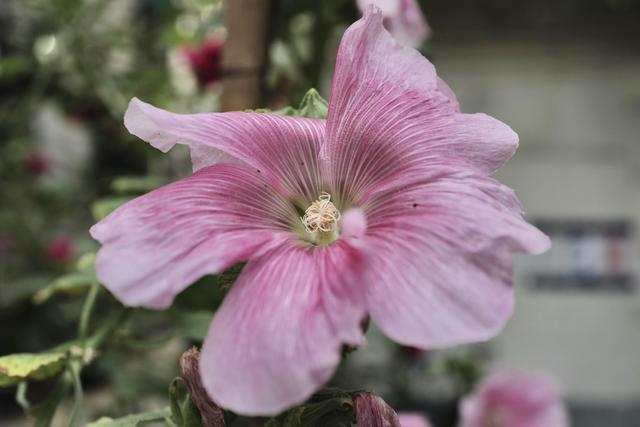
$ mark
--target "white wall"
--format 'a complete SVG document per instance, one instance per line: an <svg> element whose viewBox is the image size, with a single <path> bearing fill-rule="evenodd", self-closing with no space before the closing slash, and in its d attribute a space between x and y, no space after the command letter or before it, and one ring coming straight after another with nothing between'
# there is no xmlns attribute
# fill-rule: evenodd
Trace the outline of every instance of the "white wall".
<svg viewBox="0 0 640 427"><path fill-rule="evenodd" d="M640 225L640 54L617 52L603 45L568 45L546 46L521 44L501 45L440 45L436 44L434 61L441 76L454 88L465 112L484 111L508 123L520 134L521 142L519 153L497 176L516 190L530 218L630 219L636 227ZM563 386L569 398L607 402L640 401L640 292L623 294L581 291L543 291L527 286L527 272L536 262L525 257L518 259L517 280L517 304L514 317L506 329L491 345L496 365L546 372L556 377Z"/></svg>

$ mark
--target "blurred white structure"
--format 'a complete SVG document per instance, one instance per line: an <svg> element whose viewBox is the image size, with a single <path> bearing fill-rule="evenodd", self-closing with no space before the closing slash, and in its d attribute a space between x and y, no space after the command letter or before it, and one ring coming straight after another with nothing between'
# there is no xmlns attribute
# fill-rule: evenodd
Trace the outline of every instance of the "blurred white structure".
<svg viewBox="0 0 640 427"><path fill-rule="evenodd" d="M528 219L589 220L626 220L636 228L640 223L640 54L613 48L611 44L544 44L511 43L437 44L435 62L440 74L455 91L465 112L484 111L510 124L520 135L520 148L513 160L497 174L501 180L516 190L525 207ZM542 268L563 268L543 259L520 258L516 277L517 299L515 315L503 333L490 344L495 365L545 372L557 378L571 401L599 405L627 405L640 402L640 300L638 291L541 290L531 286L531 273ZM639 262L636 236L632 235L627 260L631 261L630 269L637 273ZM549 257L558 257L564 243L559 240ZM597 254L584 254L597 263Z"/></svg>

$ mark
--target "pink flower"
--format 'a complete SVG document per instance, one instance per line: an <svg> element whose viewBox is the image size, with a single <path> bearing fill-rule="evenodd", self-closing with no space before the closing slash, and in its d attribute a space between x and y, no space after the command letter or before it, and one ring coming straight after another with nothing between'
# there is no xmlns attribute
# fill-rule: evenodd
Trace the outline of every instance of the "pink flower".
<svg viewBox="0 0 640 427"><path fill-rule="evenodd" d="M360 345L363 339L360 323L368 315L387 335L402 344L429 349L488 339L500 331L513 311L512 252L541 253L549 247L549 238L522 219L522 208L513 192L489 176L515 153L518 137L508 126L484 114L462 114L452 93L436 75L433 65L413 49L402 47L382 28L382 14L371 7L344 35L339 49L327 120L242 112L184 115L167 112L133 98L124 119L128 130L166 153L175 143L190 146L195 174L127 203L90 229L93 237L104 244L97 256L97 277L125 304L160 309L168 307L176 295L201 276L221 272L239 262L248 261L214 318L204 343L200 360L203 382L212 399L221 406L248 415L270 415L303 401L330 378L340 359L343 345Z"/></svg>
<svg viewBox="0 0 640 427"><path fill-rule="evenodd" d="M461 403L461 427L564 427L569 426L568 416L556 386L550 379L543 377L514 372L497 372L485 379L472 394L466 397Z"/></svg>
<svg viewBox="0 0 640 427"><path fill-rule="evenodd" d="M423 416L417 413L402 413L402 412L398 414L399 418L400 426L403 427L432 427L431 423Z"/></svg>
<svg viewBox="0 0 640 427"><path fill-rule="evenodd" d="M60 264L65 264L71 261L74 253L74 245L73 240L68 236L62 235L55 238L46 245L45 250L45 254L50 261Z"/></svg>
<svg viewBox="0 0 640 427"><path fill-rule="evenodd" d="M394 37L400 43L410 47L418 47L429 38L431 31L417 1L418 0L357 0L357 6L363 14L368 5L374 5L381 9L384 18L383 22L385 27Z"/></svg>
<svg viewBox="0 0 640 427"><path fill-rule="evenodd" d="M223 41L216 39L208 39L203 41L200 45L194 46L184 46L183 52L188 61L191 68L197 79L199 84L203 86L216 81L220 79L223 47Z"/></svg>

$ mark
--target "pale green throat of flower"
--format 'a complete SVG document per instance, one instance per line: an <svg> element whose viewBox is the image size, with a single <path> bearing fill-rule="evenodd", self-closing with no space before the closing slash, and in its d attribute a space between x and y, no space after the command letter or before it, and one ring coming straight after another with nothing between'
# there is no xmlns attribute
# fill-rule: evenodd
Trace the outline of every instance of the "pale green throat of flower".
<svg viewBox="0 0 640 427"><path fill-rule="evenodd" d="M341 213L331 201L331 195L323 191L316 201L311 204L306 210L304 216L300 218L306 230L309 234L310 240L317 245L326 245L336 240L339 236L338 223L341 217Z"/></svg>

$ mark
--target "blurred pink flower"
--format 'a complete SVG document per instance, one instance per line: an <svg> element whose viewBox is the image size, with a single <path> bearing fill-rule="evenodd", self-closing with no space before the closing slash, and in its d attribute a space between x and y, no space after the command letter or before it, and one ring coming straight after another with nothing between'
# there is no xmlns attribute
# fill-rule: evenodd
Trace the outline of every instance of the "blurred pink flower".
<svg viewBox="0 0 640 427"><path fill-rule="evenodd" d="M61 235L48 242L45 248L46 257L52 262L60 264L65 264L72 260L74 253L74 242L69 236Z"/></svg>
<svg viewBox="0 0 640 427"><path fill-rule="evenodd" d="M402 413L402 412L398 414L401 427L432 427L431 423L429 422L427 418L422 415L418 413Z"/></svg>
<svg viewBox="0 0 640 427"><path fill-rule="evenodd" d="M23 165L26 170L32 174L37 176L41 175L46 172L49 166L49 163L45 157L41 153L36 151L32 151L25 156L23 160Z"/></svg>
<svg viewBox="0 0 640 427"><path fill-rule="evenodd" d="M385 27L400 43L410 47L418 48L430 36L431 32L424 15L421 10L417 0L357 0L357 5L362 13L370 5L377 6L382 12L384 18L383 23Z"/></svg>
<svg viewBox="0 0 640 427"><path fill-rule="evenodd" d="M219 80L221 75L221 65L224 42L217 39L205 39L200 45L192 46L184 46L183 52L193 72L197 79L199 84L203 86Z"/></svg>
<svg viewBox="0 0 640 427"><path fill-rule="evenodd" d="M168 307L176 295L203 275L219 273L241 261L248 261L216 314L203 345L200 361L204 387L220 406L248 415L271 415L304 400L330 378L341 358L342 345L358 345L364 340L360 324L367 315L389 336L402 344L431 349L490 338L501 330L513 310L512 252L541 253L549 247L548 237L522 219L522 208L513 191L489 176L514 154L519 138L508 126L484 114L462 114L450 89L438 78L432 64L415 50L401 46L383 29L381 12L369 7L363 18L347 29L339 48L327 120L242 112L183 115L161 110L134 98L124 118L128 130L164 152L179 143L190 147L195 172L192 176L166 186L123 205L91 229L92 236L103 244L97 256L97 275L107 288L126 305L160 309Z"/></svg>
<svg viewBox="0 0 640 427"><path fill-rule="evenodd" d="M497 372L486 378L476 389L473 393L465 398L460 404L461 420L460 427L565 427L569 425L567 412L555 383L548 378L539 376L515 372Z"/></svg>

